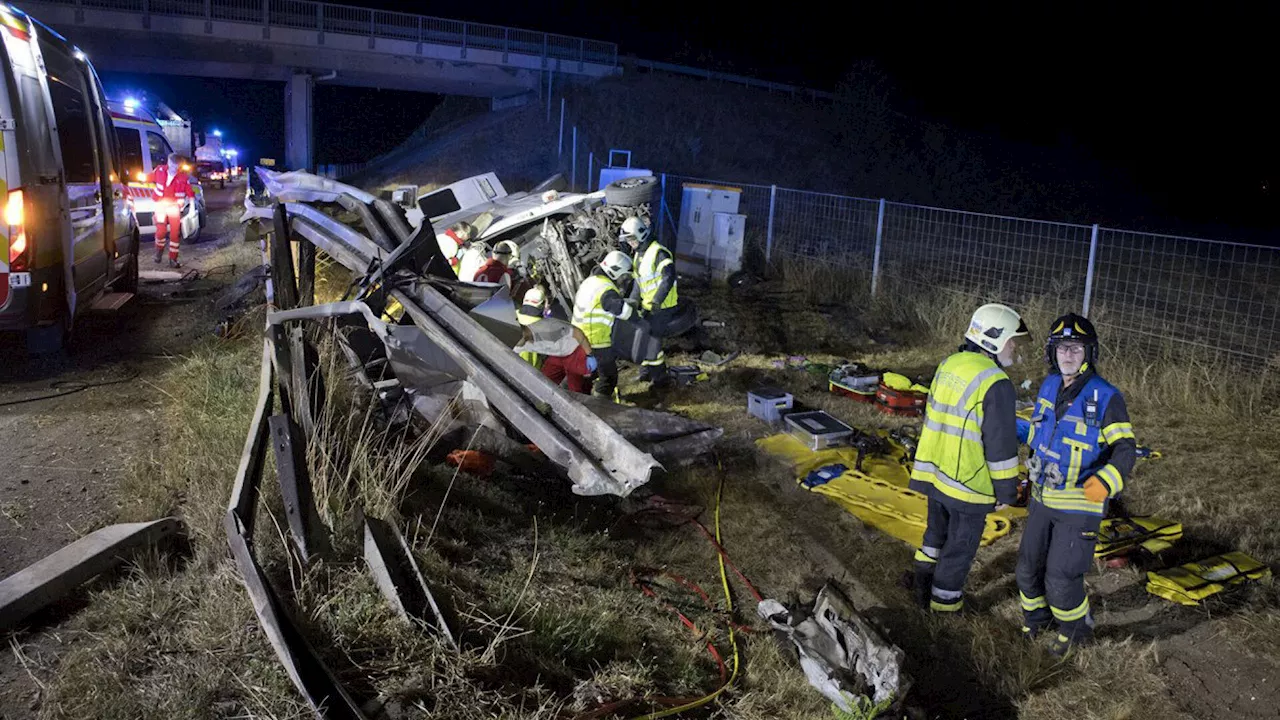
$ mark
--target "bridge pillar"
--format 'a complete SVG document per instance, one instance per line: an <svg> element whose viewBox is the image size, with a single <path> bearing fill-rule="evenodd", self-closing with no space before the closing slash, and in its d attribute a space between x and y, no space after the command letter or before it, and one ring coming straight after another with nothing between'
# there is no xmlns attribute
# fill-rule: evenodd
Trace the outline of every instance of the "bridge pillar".
<svg viewBox="0 0 1280 720"><path fill-rule="evenodd" d="M286 83L285 96L286 107L285 118L286 145L285 150L285 158L287 169L313 170L313 101L314 79L309 73L294 73Z"/></svg>

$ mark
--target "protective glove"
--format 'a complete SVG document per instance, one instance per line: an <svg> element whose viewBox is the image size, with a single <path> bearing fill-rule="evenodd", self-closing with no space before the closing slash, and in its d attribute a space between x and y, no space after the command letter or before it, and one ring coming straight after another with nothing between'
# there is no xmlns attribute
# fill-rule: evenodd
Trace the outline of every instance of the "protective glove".
<svg viewBox="0 0 1280 720"><path fill-rule="evenodd" d="M597 358L593 355L588 355L586 359L586 365L588 369L589 373L595 373L598 367L598 362Z"/></svg>
<svg viewBox="0 0 1280 720"><path fill-rule="evenodd" d="M1109 496L1110 492L1106 485L1096 476L1090 476L1084 483L1083 488L1085 496L1090 502L1097 503L1103 503Z"/></svg>

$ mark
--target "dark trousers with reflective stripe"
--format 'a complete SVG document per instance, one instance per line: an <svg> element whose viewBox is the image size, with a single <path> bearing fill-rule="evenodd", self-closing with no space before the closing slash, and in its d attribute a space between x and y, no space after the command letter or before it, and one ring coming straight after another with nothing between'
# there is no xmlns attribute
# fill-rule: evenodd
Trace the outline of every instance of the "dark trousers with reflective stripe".
<svg viewBox="0 0 1280 720"><path fill-rule="evenodd" d="M1086 639L1092 633L1093 621L1085 588L1084 577L1092 563L1101 517L1053 510L1032 499L1020 546L1016 574L1025 626L1037 632L1047 627L1051 620L1057 620L1060 634L1073 641Z"/></svg>
<svg viewBox="0 0 1280 720"><path fill-rule="evenodd" d="M971 510L958 508L929 497L927 511L927 523L922 546L915 556L915 585L918 601L923 605L927 599L930 608L937 611L957 611L963 608L963 588L980 543L985 524L987 508L976 506Z"/></svg>

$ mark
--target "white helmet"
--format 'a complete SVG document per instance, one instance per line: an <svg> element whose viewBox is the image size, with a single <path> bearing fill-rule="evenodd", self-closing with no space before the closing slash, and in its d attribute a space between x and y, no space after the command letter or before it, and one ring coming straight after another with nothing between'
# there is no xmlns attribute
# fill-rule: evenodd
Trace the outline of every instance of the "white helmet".
<svg viewBox="0 0 1280 720"><path fill-rule="evenodd" d="M541 286L535 286L525 292L521 305L517 310L517 318L520 324L525 325L533 324L542 318L546 304L546 298Z"/></svg>
<svg viewBox="0 0 1280 720"><path fill-rule="evenodd" d="M518 248L513 241L507 240L497 243L492 252L495 257L501 255L509 256L503 261L507 264L510 264L519 258Z"/></svg>
<svg viewBox="0 0 1280 720"><path fill-rule="evenodd" d="M991 303L978 308L973 314L969 327L965 333L965 338L994 355L1000 354L1014 337L1029 336L1029 332L1025 323L1017 312L1003 304Z"/></svg>
<svg viewBox="0 0 1280 720"><path fill-rule="evenodd" d="M632 262L630 257L626 254L617 250L608 253L600 263L600 267L604 270L606 275L612 280L616 281L632 272Z"/></svg>
<svg viewBox="0 0 1280 720"><path fill-rule="evenodd" d="M646 242L649 237L651 231L648 222L641 218L636 216L632 216L627 218L622 224L620 234L620 239L624 241L633 241L639 244Z"/></svg>

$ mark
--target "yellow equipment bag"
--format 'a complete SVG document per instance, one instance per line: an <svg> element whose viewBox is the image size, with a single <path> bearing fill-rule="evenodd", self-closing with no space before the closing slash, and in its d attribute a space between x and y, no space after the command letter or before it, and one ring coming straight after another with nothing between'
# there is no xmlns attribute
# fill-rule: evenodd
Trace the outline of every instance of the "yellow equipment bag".
<svg viewBox="0 0 1280 720"><path fill-rule="evenodd" d="M1200 601L1229 587L1251 581L1267 580L1272 575L1268 566L1242 552L1232 552L1157 572L1148 572L1147 592L1182 605L1193 606L1198 605Z"/></svg>
<svg viewBox="0 0 1280 720"><path fill-rule="evenodd" d="M1124 518L1109 518L1102 521L1099 531L1094 555L1097 559L1122 554L1140 547L1152 553L1156 553L1171 547L1174 541L1182 537L1183 531L1182 524L1151 516Z"/></svg>
<svg viewBox="0 0 1280 720"><path fill-rule="evenodd" d="M900 461L906 454L901 446L882 432L892 448L891 456L869 456L863 459L863 471L855 470L858 451L851 447L839 447L814 452L789 434L780 434L758 440L757 445L763 450L790 462L802 487L826 496L863 522L914 547L918 547L922 542L927 516L927 496L908 489L909 468ZM988 545L1012 531L1011 518L1026 516L1026 508L1005 508L987 515L981 545ZM824 483L810 487L804 485L805 478L811 471L833 464L842 464L851 469Z"/></svg>

